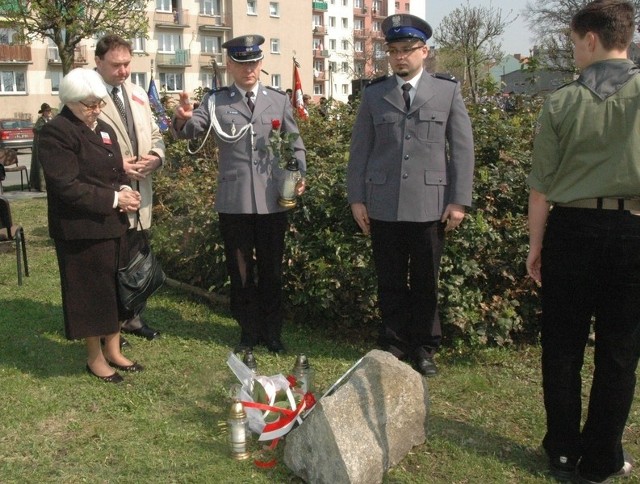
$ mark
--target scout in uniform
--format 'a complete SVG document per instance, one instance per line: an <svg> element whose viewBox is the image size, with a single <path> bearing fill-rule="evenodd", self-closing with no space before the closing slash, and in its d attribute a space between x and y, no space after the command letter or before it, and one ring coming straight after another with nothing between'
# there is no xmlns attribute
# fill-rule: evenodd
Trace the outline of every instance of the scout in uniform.
<svg viewBox="0 0 640 484"><path fill-rule="evenodd" d="M225 247L226 263L231 282L231 311L241 328L240 342L234 350L243 351L263 342L271 352L283 352L285 348L281 340L282 318L282 282L281 278L285 231L287 226L287 209L279 205L277 183L283 169L269 148L269 137L273 134L275 120L279 121L281 132L299 133L290 101L284 92L263 85L259 80L263 56L260 46L265 41L261 35L245 35L229 40L222 45L228 52L228 70L234 81L233 85L209 93L195 111L184 92L181 96L181 102L176 112L175 127L180 138L194 138L206 132L212 127L219 149L219 169L215 208L219 215L220 227ZM305 148L299 136L293 144L294 154L303 175L306 171ZM297 185L297 194L301 195L305 190L304 177Z"/></svg>

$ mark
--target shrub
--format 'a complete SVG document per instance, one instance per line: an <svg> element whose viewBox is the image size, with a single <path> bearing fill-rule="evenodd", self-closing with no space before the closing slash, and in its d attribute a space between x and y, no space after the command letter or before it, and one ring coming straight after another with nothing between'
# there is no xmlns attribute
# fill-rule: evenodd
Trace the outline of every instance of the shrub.
<svg viewBox="0 0 640 484"><path fill-rule="evenodd" d="M526 277L525 262L528 246L526 215L528 191L525 181L528 172L533 128L539 105L533 101L522 105L516 114L506 115L496 104L488 103L469 106L474 131L476 158L474 205L460 228L449 235L441 267L441 315L446 338L465 344L508 344L521 337L529 338L536 334L536 288ZM372 264L369 238L362 235L352 218L346 198L345 180L352 126L357 107L332 103L327 117L311 106L310 120L298 123L307 151L307 191L290 214L284 265L285 294L292 322L326 327L339 326L343 332L369 330L377 320L375 271ZM169 276L211 291L225 292L226 283L223 247L213 207L216 186L217 154L214 142L209 139L201 153L188 156L185 141L168 141L167 167L157 175L155 182L155 202L154 246Z"/></svg>

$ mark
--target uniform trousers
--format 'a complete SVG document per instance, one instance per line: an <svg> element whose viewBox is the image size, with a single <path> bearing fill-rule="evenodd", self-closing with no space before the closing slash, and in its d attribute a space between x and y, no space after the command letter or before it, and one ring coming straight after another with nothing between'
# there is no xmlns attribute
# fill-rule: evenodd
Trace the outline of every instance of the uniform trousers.
<svg viewBox="0 0 640 484"><path fill-rule="evenodd" d="M543 243L541 272L542 280L542 366L544 401L547 418L547 431L542 444L550 457L566 456L575 459L581 457L579 465L580 474L587 479L599 481L620 469L624 462L621 439L633 399L636 380L635 373L640 352L640 218L627 211L555 207L549 215ZM586 420L581 430L581 368L593 318L595 335L594 371Z"/></svg>
<svg viewBox="0 0 640 484"><path fill-rule="evenodd" d="M399 358L408 357L432 357L440 345L442 334L438 311L438 280L440 261L444 244L444 226L440 221L426 222L388 222L371 219L370 224L373 255L378 281L378 303L382 317L382 328L380 336L380 343Z"/></svg>
<svg viewBox="0 0 640 484"><path fill-rule="evenodd" d="M230 302L232 315L238 321L243 333L242 338L247 342L254 344L260 340L269 341L280 338L283 318L282 299L282 263L284 251L284 240L287 223L287 211L269 214L237 214L219 213L220 228L225 248L226 266L231 281Z"/></svg>

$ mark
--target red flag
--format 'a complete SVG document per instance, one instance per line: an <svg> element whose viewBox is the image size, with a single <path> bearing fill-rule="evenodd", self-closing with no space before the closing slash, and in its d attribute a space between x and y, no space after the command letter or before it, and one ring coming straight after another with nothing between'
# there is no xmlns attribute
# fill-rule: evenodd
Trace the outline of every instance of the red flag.
<svg viewBox="0 0 640 484"><path fill-rule="evenodd" d="M308 120L309 115L307 110L304 104L300 77L298 69L298 65L294 58L294 84L293 103L299 117L304 120Z"/></svg>

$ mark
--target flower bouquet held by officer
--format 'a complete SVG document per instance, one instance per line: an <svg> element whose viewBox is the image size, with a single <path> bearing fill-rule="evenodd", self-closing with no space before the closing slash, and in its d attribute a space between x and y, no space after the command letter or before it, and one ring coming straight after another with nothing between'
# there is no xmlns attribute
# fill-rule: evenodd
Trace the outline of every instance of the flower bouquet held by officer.
<svg viewBox="0 0 640 484"><path fill-rule="evenodd" d="M630 2L615 0L599 0L587 4L574 15L570 24L575 64L582 71L578 79L562 87L548 97L539 117L533 152L532 170L528 178L530 188L529 207L530 249L526 264L529 275L542 285L541 304L542 375L547 428L543 442L552 474L558 478L567 479L577 476L578 482L606 482L609 477L629 475L631 466L622 449L622 437L634 396L637 366L640 350L640 71L626 54L635 32L634 9ZM595 336L595 365L586 420L582 428L581 370L593 316Z"/></svg>
<svg viewBox="0 0 640 484"><path fill-rule="evenodd" d="M98 119L101 110L105 105L106 89L99 75L93 70L78 68L66 75L60 83L59 96L64 106L60 113L42 128L39 139L39 154L47 185L49 234L54 240L60 275L65 328L65 334L68 339L85 339L88 356L86 368L88 372L106 382L117 383L124 380L113 368L129 372L141 372L142 366L125 358L120 351L119 334L119 310L116 281L119 260L124 266L128 260L124 254L128 224L127 213L135 212L140 207L140 194L128 186L129 180L124 171L116 134L108 124ZM100 337L105 339L104 349L101 348Z"/></svg>
<svg viewBox="0 0 640 484"><path fill-rule="evenodd" d="M284 170L270 148L270 138L277 122L280 133L298 133L291 104L285 93L265 86L259 82L263 56L260 46L265 39L257 34L233 38L222 45L228 52L227 68L234 81L233 85L208 93L195 111L186 94L182 94L173 124L180 138L193 138L205 133L212 126L219 149L219 169L215 208L219 215L220 228L224 243L227 270L231 281L231 311L241 328L240 342L234 350L242 351L263 342L271 352L284 351L281 335L283 313L281 276L287 215L286 209L279 205L278 180ZM304 144L298 135L293 143L293 152L302 173L306 172ZM301 195L305 188L304 177L296 187L297 195Z"/></svg>
<svg viewBox="0 0 640 484"><path fill-rule="evenodd" d="M432 29L423 19L407 14L389 16L382 23L389 61L395 75L373 81L364 91L360 108L354 125L347 176L348 199L355 219L364 234L371 234L374 262L378 279L378 299L382 317L381 346L399 358L411 360L423 375L430 376L437 372L433 357L441 342L441 330L437 307L439 266L446 232L455 229L462 221L467 206L471 205L474 158L471 124L461 94L459 85L451 76L438 74L430 75L422 67L428 55L427 40L431 37Z"/></svg>

